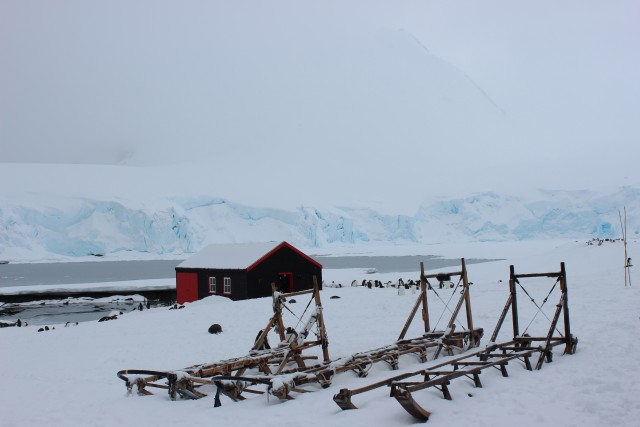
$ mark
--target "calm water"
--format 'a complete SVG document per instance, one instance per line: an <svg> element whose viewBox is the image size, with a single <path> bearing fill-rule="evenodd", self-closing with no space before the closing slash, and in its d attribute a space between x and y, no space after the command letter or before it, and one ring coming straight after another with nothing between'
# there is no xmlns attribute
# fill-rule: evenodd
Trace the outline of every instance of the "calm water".
<svg viewBox="0 0 640 427"><path fill-rule="evenodd" d="M355 268L374 269L379 273L404 272L417 272L419 275L420 267L420 262L424 262L425 271L460 265L460 259L447 259L431 255L425 256L416 255L414 256L353 256L331 257L313 257L327 269L338 269ZM467 259L464 261L468 264L491 261L486 259Z"/></svg>
<svg viewBox="0 0 640 427"><path fill-rule="evenodd" d="M18 319L28 322L29 325L36 326L58 324L64 324L67 322L81 322L97 320L114 312L121 313L126 313L138 309L139 301L110 301L104 302L102 299L100 302L92 301L79 302L64 304L61 301L56 303L36 304L6 304L0 307L0 320L7 322L14 322ZM152 307L158 306L152 303Z"/></svg>
<svg viewBox="0 0 640 427"><path fill-rule="evenodd" d="M91 262L22 264L0 264L0 294L2 287L16 286L72 284L170 278L175 277L175 267L183 260L155 260L153 261L113 261ZM66 304L60 303L34 304L5 304L0 307L0 320L13 322L19 318L27 321L32 325L48 325L97 320L113 311L129 312L138 308L139 302L118 300L109 302L101 298L100 302L88 301ZM378 273L401 272L415 272L419 274L420 262L424 262L426 270L460 266L460 259L448 259L432 256L342 256L338 257L316 256L312 257L323 265L324 269L344 269L351 268L374 269ZM483 259L466 259L467 264L491 261ZM152 302L153 306L165 304L161 302Z"/></svg>
<svg viewBox="0 0 640 427"><path fill-rule="evenodd" d="M19 286L94 283L135 280L175 278L175 267L183 260L154 260L152 261L113 261L91 262L56 263L14 264L0 265L0 287ZM429 270L459 265L460 259L447 259L429 255L427 256L341 256L337 257L319 256L312 257L323 265L324 269L342 269L353 268L374 269L379 273L419 271L421 261L425 263L425 269ZM478 259L466 259L467 264L490 261Z"/></svg>
<svg viewBox="0 0 640 427"><path fill-rule="evenodd" d="M53 263L11 264L0 265L0 287L17 286L46 285L93 283L120 281L169 278L175 277L175 267L183 260L153 260L151 261L113 261L91 262Z"/></svg>

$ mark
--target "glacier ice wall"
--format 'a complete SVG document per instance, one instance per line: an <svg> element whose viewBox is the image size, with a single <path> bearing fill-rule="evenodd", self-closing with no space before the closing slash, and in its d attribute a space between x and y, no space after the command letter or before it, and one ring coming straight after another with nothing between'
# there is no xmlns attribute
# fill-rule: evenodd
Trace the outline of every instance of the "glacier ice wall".
<svg viewBox="0 0 640 427"><path fill-rule="evenodd" d="M399 215L383 214L372 209L343 207L321 208L306 206L291 210L254 207L215 197L175 197L150 205L86 198L64 198L50 199L1 197L0 202L0 259L34 259L50 256L73 257L114 254L125 251L142 254L190 254L211 243L284 240L298 246L321 248L326 246L397 242L428 243L466 241L499 241L553 238L612 238L620 236L620 210L626 205L628 213L628 237L640 237L640 221L636 213L640 210L640 189L625 187L609 195L586 191L540 191L536 197L517 197L488 192L461 198L442 199L423 203L414 215Z"/></svg>

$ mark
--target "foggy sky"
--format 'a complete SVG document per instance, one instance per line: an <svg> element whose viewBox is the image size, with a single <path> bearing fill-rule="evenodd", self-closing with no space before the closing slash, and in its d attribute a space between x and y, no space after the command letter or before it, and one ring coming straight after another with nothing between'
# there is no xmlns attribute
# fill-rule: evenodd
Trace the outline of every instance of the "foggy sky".
<svg viewBox="0 0 640 427"><path fill-rule="evenodd" d="M243 166L266 172L283 163L326 174L363 164L395 170L430 164L429 174L486 178L485 186L505 181L504 174L534 185L583 188L603 180L616 185L640 184L635 168L640 150L640 3L636 1L374 1L268 1L112 1L108 2L0 0L0 162L82 163L148 165L208 159L228 165L243 156ZM400 166L404 159L410 159L413 166ZM264 166L269 157L278 162Z"/></svg>

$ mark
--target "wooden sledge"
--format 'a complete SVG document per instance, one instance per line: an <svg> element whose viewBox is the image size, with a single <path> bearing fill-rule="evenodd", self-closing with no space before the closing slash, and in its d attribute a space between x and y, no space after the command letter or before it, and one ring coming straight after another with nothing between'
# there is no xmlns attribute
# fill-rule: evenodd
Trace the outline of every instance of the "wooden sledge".
<svg viewBox="0 0 640 427"><path fill-rule="evenodd" d="M327 334L325 329L319 292L315 277L313 290L286 294L277 293L273 287L273 304L274 314L256 341L249 355L208 364L191 366L177 371L160 371L126 370L118 372L118 377L125 382L130 392L135 384L140 395L152 394L145 387L155 387L168 390L171 400L179 397L195 399L208 395L200 388L204 386L215 386L217 407L220 403L219 398L222 393L234 401L243 400L242 392L265 393L247 387L256 384L267 385L267 392L283 400L292 400L291 392L307 392L300 386L315 383L324 388L329 387L335 374L352 371L363 378L374 363L385 362L394 370L398 369L399 356L414 354L422 362L437 358L443 351L449 355L466 350L469 346L477 346L483 334L483 328L474 328L472 321L468 278L464 259L461 259L461 271L446 273L447 277L459 276L460 280L452 295L462 286L459 299L445 330L430 330L427 293L431 286L427 280L440 275L424 275L424 264L420 263L421 277L421 291L396 342L390 345L332 361L329 359ZM311 322L317 324L319 339L310 341L302 341L298 338L288 343L282 318L282 308L286 298L311 293L316 308L309 321L295 336L307 338ZM404 338L419 308L422 312L424 332L421 336L409 339ZM304 362L310 356L303 356L302 351L318 345L322 346L323 362L309 366ZM268 350L260 350L269 331L275 327L284 345ZM456 331L455 323L464 304L467 317L467 330ZM258 370L256 374L247 373L249 369ZM165 384L157 383L165 379Z"/></svg>
<svg viewBox="0 0 640 427"><path fill-rule="evenodd" d="M287 371L265 377L271 382L268 388L269 393L281 399L292 400L291 391L306 392L299 387L317 382L324 388L328 387L336 374L353 370L359 377L366 377L369 368L375 363L387 362L393 370L398 369L400 355L415 354L423 364L430 356L435 360L443 350L449 355L466 350L470 346L477 346L483 335L483 328L474 328L471 313L469 286L465 261L461 258L461 270L455 272L424 275L424 264L420 263L421 273L421 291L396 342L391 345L360 353L312 368ZM438 331L430 329L427 293L431 286L428 279L438 277L444 274L448 277L461 277L454 294L461 285L460 297L447 325L447 329ZM405 336L419 308L422 312L424 333L417 338L405 339ZM456 331L455 323L464 304L467 317L467 330Z"/></svg>
<svg viewBox="0 0 640 427"><path fill-rule="evenodd" d="M465 377L471 379L476 387L483 387L478 375L487 368L498 369L504 377L508 376L507 367L510 361L521 360L527 370L533 370L530 360L531 357L538 356L536 370L540 370L545 360L551 363L553 347L565 344L565 354L571 354L575 352L578 340L571 335L569 314L566 275L563 262L559 273L524 274L516 275L513 266L510 267L510 294L492 335L491 343L484 348L443 363L421 370L389 378L362 388L352 390L344 389L334 396L334 400L341 409L357 409L351 399L355 395L384 386L391 387L391 394L409 414L422 421L429 420L430 412L417 403L412 393L421 390L433 387L441 391L445 399L452 400L448 385L455 379ZM545 299L549 298L556 285L560 285L560 300L556 307L555 315L550 321L549 329L546 336L534 337L519 334L519 325L516 289L520 278L547 277L556 278L556 282ZM512 312L513 339L503 343L494 343L509 310ZM555 335L560 316L563 312L564 334ZM415 376L423 376L422 381L407 381ZM544 303L540 306L529 296L540 311Z"/></svg>
<svg viewBox="0 0 640 427"><path fill-rule="evenodd" d="M130 392L135 384L139 395L153 394L146 387L167 389L171 400L176 399L178 395L190 398L200 398L207 395L197 390L201 386L214 384L213 377L234 375L240 378L248 369L256 369L267 375L284 371L288 364L296 362L298 369L308 369L305 361L316 357L303 356L303 351L316 346L321 346L325 364L329 362L328 339L322 313L322 307L317 280L314 276L314 286L312 290L289 293L278 293L272 283L274 313L257 339L248 355L208 364L196 365L175 371L121 370L117 374L118 378L122 379ZM316 308L300 331L293 331L287 338L282 317L282 307L288 297L310 294ZM270 329L276 329L282 343L278 347L266 350L261 350ZM319 332L317 340L306 340L310 328L316 325ZM236 396L236 400L240 400L240 390L234 390L229 386L223 391L230 396ZM159 380L166 380L166 384L158 383Z"/></svg>

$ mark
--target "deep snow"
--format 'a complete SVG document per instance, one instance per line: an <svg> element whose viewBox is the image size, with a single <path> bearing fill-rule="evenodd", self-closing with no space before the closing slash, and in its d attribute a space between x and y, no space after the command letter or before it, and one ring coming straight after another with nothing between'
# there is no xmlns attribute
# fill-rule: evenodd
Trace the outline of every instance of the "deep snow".
<svg viewBox="0 0 640 427"><path fill-rule="evenodd" d="M39 334L34 327L1 329L0 364L2 412L0 422L5 427L38 425L80 426L204 424L284 426L371 425L403 426L416 423L383 388L353 398L360 409L342 412L331 399L341 387L359 387L407 370L423 367L414 357L401 357L399 371L391 372L387 366L375 366L364 380L350 373L338 375L329 389L307 386L314 393L296 394L293 401L282 402L273 397L248 395L247 401L234 403L223 397L223 407L214 408L212 396L196 401L170 401L161 389L157 396L127 396L124 384L114 375L120 369L154 369L169 370L246 354L257 331L265 326L272 310L269 298L235 302L216 297L190 304L181 310L156 309L130 313L113 322L88 322L69 329L56 324L56 329ZM446 402L437 391L424 391L413 394L417 401L433 413L428 424L490 426L524 425L594 426L603 425L635 426L640 415L640 373L634 367L640 348L639 286L624 288L622 244L607 242L601 246L589 246L582 240L559 242L480 243L436 246L446 256L498 256L506 260L468 266L475 325L485 328L485 345L507 297L508 266L514 263L517 273L558 271L560 262L566 262L572 330L579 339L577 354L563 357L559 347L553 362L540 371L528 372L518 362L509 364L509 378L502 378L498 371L482 374L483 389L474 389L471 381L457 380L450 387L454 400ZM392 343L398 335L413 304L415 295L398 296L394 289L342 288L324 288L322 297L332 359ZM384 281L418 277L418 265L416 271L369 275L360 270L324 270L324 280L343 283L374 277ZM541 280L523 284L538 302L546 295L552 282ZM536 309L523 297L518 301L524 325L532 318ZM430 294L431 323L434 327L443 305ZM539 332L549 322L539 314L530 329ZM213 336L206 332L211 323L221 323L224 333ZM553 294L544 308L547 316L552 316L557 294ZM377 248L377 255L395 253L397 248ZM640 244L634 240L629 247L631 256L639 250ZM504 326L499 340L510 339L508 325ZM292 310L301 312L306 301L291 305ZM407 336L417 336L416 321Z"/></svg>

